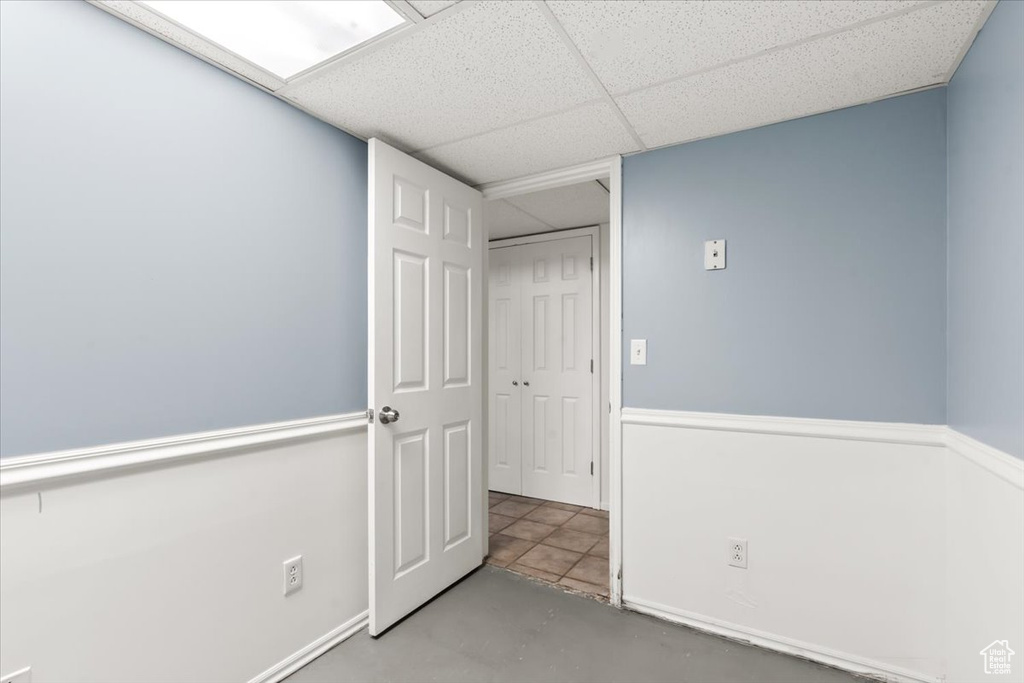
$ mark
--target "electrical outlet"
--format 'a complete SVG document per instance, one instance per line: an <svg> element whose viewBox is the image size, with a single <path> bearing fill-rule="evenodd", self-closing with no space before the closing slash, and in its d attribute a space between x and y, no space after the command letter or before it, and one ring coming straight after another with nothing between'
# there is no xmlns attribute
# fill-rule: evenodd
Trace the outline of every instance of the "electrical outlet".
<svg viewBox="0 0 1024 683"><path fill-rule="evenodd" d="M287 596L301 589L303 584L303 571L302 556L299 555L284 562L283 566L284 574L284 595Z"/></svg>
<svg viewBox="0 0 1024 683"><path fill-rule="evenodd" d="M31 683L31 667L24 667L24 668L6 675L0 676L0 683Z"/></svg>
<svg viewBox="0 0 1024 683"><path fill-rule="evenodd" d="M727 549L727 562L729 566L746 569L748 561L747 540L738 538L729 538Z"/></svg>
<svg viewBox="0 0 1024 683"><path fill-rule="evenodd" d="M726 265L726 240L721 239L711 240L705 242L705 257L704 261L706 270L714 270L725 269Z"/></svg>

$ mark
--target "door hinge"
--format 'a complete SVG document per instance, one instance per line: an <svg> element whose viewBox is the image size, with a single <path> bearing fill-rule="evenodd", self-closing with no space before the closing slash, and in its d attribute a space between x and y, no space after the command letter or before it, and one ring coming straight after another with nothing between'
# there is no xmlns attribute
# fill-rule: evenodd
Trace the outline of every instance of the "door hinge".
<svg viewBox="0 0 1024 683"><path fill-rule="evenodd" d="M592 477L594 473L594 465L593 461L591 461L590 466L590 473Z"/></svg>
<svg viewBox="0 0 1024 683"><path fill-rule="evenodd" d="M592 358L590 361L590 373L593 374L594 370L594 362Z"/></svg>
<svg viewBox="0 0 1024 683"><path fill-rule="evenodd" d="M366 412L367 417L369 425L374 423L374 412L373 408L368 408Z"/></svg>
<svg viewBox="0 0 1024 683"><path fill-rule="evenodd" d="M593 271L594 267L594 261L593 257L590 257L589 261L590 265L590 271Z"/></svg>

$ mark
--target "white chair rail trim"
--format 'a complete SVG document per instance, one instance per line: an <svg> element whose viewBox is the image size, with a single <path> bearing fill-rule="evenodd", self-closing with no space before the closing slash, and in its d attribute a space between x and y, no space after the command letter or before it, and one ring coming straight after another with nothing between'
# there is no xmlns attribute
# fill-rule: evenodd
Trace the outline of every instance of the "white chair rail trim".
<svg viewBox="0 0 1024 683"><path fill-rule="evenodd" d="M6 492L12 489L65 478L90 475L111 470L149 466L177 461L215 456L232 451L323 435L340 433L366 427L366 413L359 412L182 435L173 437L134 441L89 448L60 451L0 460L0 490Z"/></svg>
<svg viewBox="0 0 1024 683"><path fill-rule="evenodd" d="M1024 461L978 441L945 425L938 425L759 416L629 408L623 408L622 413L622 424L753 433L787 436L825 438L939 447L967 459L1018 488L1024 489Z"/></svg>

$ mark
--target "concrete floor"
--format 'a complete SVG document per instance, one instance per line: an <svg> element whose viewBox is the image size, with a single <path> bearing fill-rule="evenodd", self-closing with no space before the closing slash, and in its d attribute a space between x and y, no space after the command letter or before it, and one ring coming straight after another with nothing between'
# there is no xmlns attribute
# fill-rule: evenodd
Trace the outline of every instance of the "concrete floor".
<svg viewBox="0 0 1024 683"><path fill-rule="evenodd" d="M850 682L864 683L864 679L803 660L729 641L634 613L620 610L589 598L573 595L505 570L484 566L374 641L364 630L289 677L287 683L366 681L520 682L533 681L628 682L665 681L695 683L755 682L759 683Z"/></svg>

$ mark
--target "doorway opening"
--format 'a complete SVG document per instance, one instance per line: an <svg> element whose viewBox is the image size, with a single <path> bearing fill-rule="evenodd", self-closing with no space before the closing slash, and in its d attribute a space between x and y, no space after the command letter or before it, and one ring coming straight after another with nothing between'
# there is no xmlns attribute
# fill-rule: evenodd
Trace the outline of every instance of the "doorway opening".
<svg viewBox="0 0 1024 683"><path fill-rule="evenodd" d="M610 404L608 378L610 335L609 249L611 212L610 179L606 176L484 201L484 215L488 233L487 332L488 504L489 551L485 562L570 590L605 599L610 598L609 539L609 476Z"/></svg>

